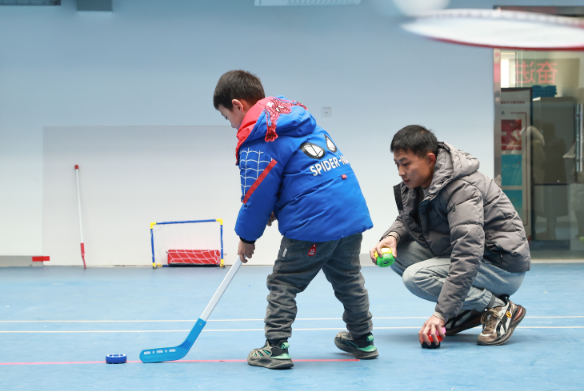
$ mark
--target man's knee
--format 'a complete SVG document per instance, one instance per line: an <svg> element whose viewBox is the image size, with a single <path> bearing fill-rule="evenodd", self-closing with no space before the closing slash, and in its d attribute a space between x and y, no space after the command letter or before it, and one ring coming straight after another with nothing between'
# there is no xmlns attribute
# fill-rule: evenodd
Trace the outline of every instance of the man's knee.
<svg viewBox="0 0 584 391"><path fill-rule="evenodd" d="M405 270L402 276L402 279L405 286L410 292L417 296L428 300L432 300L439 295L442 284L438 284L437 274L433 272L430 267L417 264L409 267Z"/></svg>
<svg viewBox="0 0 584 391"><path fill-rule="evenodd" d="M419 288L417 283L420 279L419 274L420 269L414 266L410 266L403 272L402 276L402 280L405 286L408 290L414 294L418 292Z"/></svg>
<svg viewBox="0 0 584 391"><path fill-rule="evenodd" d="M398 264L394 270L397 273L401 275L403 271L411 266L416 264L427 260L434 257L434 256L430 250L422 246L418 243L414 241L409 241L404 243L398 244L397 249L397 254L396 261L393 265ZM401 268L401 272L399 271Z"/></svg>

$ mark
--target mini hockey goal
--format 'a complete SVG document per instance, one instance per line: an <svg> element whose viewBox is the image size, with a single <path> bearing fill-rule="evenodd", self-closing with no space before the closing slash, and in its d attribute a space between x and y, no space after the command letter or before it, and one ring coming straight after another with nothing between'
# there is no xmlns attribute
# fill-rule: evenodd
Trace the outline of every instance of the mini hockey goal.
<svg viewBox="0 0 584 391"><path fill-rule="evenodd" d="M165 222L153 222L150 227L151 235L152 256L153 268L160 266L223 266L223 222L221 218L212 220L177 221Z"/></svg>

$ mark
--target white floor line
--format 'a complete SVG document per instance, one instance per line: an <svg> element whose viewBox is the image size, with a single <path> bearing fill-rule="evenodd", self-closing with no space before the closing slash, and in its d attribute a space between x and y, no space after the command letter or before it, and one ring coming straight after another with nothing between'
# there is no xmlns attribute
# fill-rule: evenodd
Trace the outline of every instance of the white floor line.
<svg viewBox="0 0 584 391"><path fill-rule="evenodd" d="M40 331L0 331L0 334L25 333L61 333L65 334L72 333L160 333L183 332L188 332L192 330L98 330L76 331L47 331L44 330ZM518 329L584 329L584 326L519 326ZM235 332L264 331L263 327L258 329L232 329L210 330L203 330L203 332ZM374 330L385 330L414 329L419 330L421 326L414 326L412 327L374 327ZM294 328L294 331L316 331L339 330L342 328Z"/></svg>
<svg viewBox="0 0 584 391"><path fill-rule="evenodd" d="M3 323L165 323L186 322L193 323L197 321L197 319L193 319L191 320L0 320L0 324ZM526 319L559 319L584 318L584 316L527 316ZM241 322L264 321L264 319L211 319L207 322ZM373 320L393 320L416 319L427 319L427 317L373 317ZM341 318L297 318L296 321L303 321L342 320Z"/></svg>

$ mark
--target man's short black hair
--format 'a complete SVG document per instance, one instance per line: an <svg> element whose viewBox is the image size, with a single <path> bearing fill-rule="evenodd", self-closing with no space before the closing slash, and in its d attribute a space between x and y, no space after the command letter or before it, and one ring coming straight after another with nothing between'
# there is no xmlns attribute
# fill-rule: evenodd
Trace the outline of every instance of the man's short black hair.
<svg viewBox="0 0 584 391"><path fill-rule="evenodd" d="M217 84L214 92L213 101L216 110L220 105L229 110L233 108L232 99L244 100L253 105L265 97L264 89L258 77L246 71L240 70L233 70L222 75Z"/></svg>
<svg viewBox="0 0 584 391"><path fill-rule="evenodd" d="M427 155L427 153L431 152L437 155L438 145L437 139L433 132L420 125L410 125L400 129L394 136L390 148L391 152L402 150L406 152L410 151L419 157L423 157Z"/></svg>

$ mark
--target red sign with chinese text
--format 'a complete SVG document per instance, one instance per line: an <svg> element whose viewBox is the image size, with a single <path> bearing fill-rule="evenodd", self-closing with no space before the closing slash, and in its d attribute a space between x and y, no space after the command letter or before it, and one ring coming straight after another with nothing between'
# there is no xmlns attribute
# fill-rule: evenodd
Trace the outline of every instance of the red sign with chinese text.
<svg viewBox="0 0 584 391"><path fill-rule="evenodd" d="M556 84L557 63L551 63L546 60L542 62L529 61L516 62L516 82L520 84Z"/></svg>

